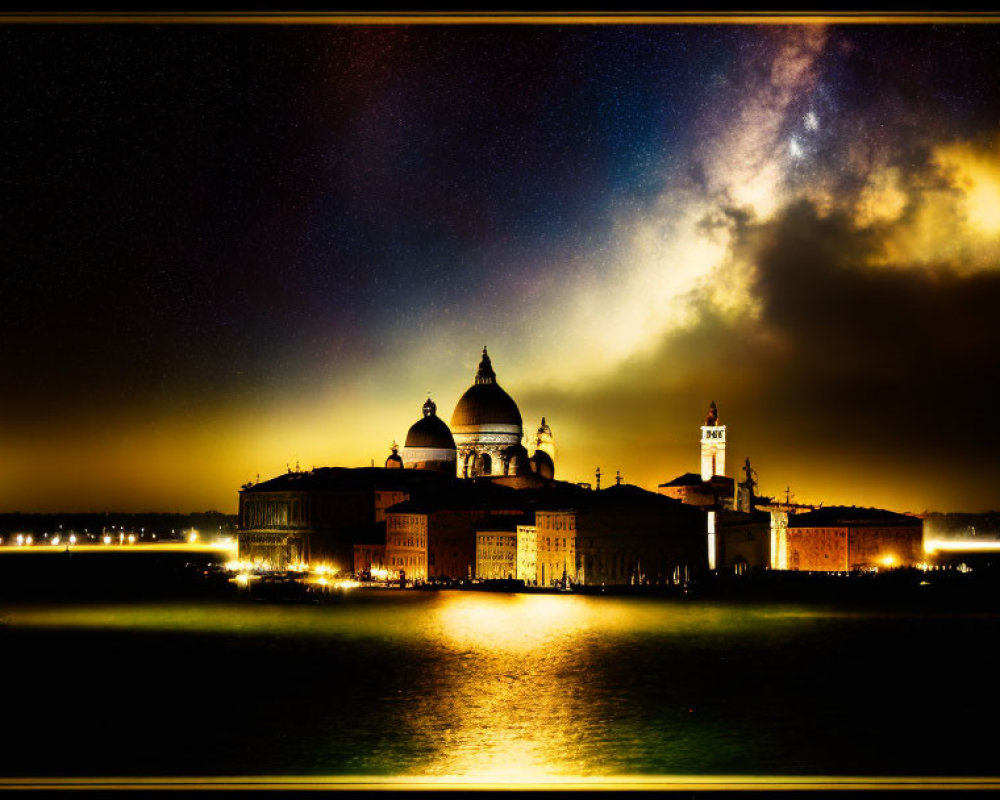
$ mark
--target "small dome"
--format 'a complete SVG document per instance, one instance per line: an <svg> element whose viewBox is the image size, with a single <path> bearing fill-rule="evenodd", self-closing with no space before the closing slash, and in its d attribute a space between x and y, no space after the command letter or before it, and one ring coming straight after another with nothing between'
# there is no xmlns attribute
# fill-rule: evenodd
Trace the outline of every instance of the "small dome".
<svg viewBox="0 0 1000 800"><path fill-rule="evenodd" d="M527 450L522 444L518 443L508 448L505 452L505 458L507 465L505 474L510 475L524 475L530 473L530 463Z"/></svg>
<svg viewBox="0 0 1000 800"><path fill-rule="evenodd" d="M473 386L464 393L457 404L451 419L451 428L497 425L522 426L522 418L516 403L496 382L496 376L485 347L482 360Z"/></svg>
<svg viewBox="0 0 1000 800"><path fill-rule="evenodd" d="M455 441L450 429L441 419L436 416L436 405L429 397L422 408L424 416L410 427L405 443L406 448L416 447L442 449L456 449Z"/></svg>
<svg viewBox="0 0 1000 800"><path fill-rule="evenodd" d="M391 454L387 458L385 464L385 468L394 468L403 469L403 458L398 454L398 445L394 442L393 442Z"/></svg>
<svg viewBox="0 0 1000 800"><path fill-rule="evenodd" d="M530 461L531 471L540 476L545 478L554 479L554 464L553 460L549 454L543 450L536 450L535 454L531 457Z"/></svg>

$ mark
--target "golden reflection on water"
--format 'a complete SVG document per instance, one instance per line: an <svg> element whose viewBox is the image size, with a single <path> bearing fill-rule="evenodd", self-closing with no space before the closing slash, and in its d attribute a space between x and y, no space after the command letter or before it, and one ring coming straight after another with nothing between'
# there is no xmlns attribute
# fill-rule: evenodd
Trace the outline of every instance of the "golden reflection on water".
<svg viewBox="0 0 1000 800"><path fill-rule="evenodd" d="M601 776L621 773L623 765L623 731L610 731L627 690L605 685L594 692L595 665L607 664L610 649L627 637L655 638L688 637L709 630L715 635L740 632L754 626L771 628L802 624L780 607L744 609L678 602L647 602L621 598L539 594L504 594L448 591L424 594L390 592L381 597L368 592L346 603L325 605L195 604L29 607L5 611L7 625L42 628L95 628L142 631L262 636L323 637L347 641L374 639L405 645L426 656L425 669L415 670L392 708L399 738L410 743L419 755L399 767L407 775L471 777L500 782L531 782L559 776Z"/></svg>
<svg viewBox="0 0 1000 800"><path fill-rule="evenodd" d="M579 649L581 636L596 629L603 615L596 604L579 602L579 598L549 595L474 595L450 593L442 596L431 631L435 641L455 652L431 690L417 693L418 705L406 719L413 739L439 743L430 762L413 771L421 774L467 776L513 782L533 780L553 775L581 775L595 772L595 764L584 755L591 750L581 740L580 701L585 698L586 687Z"/></svg>

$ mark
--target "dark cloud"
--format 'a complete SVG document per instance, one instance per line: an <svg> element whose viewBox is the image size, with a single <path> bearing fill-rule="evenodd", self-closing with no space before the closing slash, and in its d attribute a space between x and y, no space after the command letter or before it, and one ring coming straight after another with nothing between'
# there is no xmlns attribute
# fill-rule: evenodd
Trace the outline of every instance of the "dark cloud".
<svg viewBox="0 0 1000 800"><path fill-rule="evenodd" d="M946 267L871 267L883 240L870 229L858 229L845 214L820 215L810 203L800 201L762 225L736 217L734 257L753 264L752 292L757 311L730 318L716 310L707 291L694 297L698 322L666 337L654 355L626 362L613 378L584 395L559 396L551 417L569 414L592 420L597 429L633 430L627 449L607 438L602 456L652 483L696 468L697 428L708 401L715 399L730 430L732 472L745 455L766 462L765 486L775 492L789 480L813 500L856 502L857 483L866 483L871 496L890 497L914 509L1000 506L1000 431L985 415L1000 366L1000 330L991 322L1000 304L1000 272L965 275ZM854 472L849 489L844 476Z"/></svg>

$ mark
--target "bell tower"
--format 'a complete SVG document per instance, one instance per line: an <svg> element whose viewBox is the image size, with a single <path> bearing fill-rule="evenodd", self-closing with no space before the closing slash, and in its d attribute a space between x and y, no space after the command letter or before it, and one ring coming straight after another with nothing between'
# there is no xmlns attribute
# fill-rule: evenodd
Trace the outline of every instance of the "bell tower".
<svg viewBox="0 0 1000 800"><path fill-rule="evenodd" d="M706 418L705 423L701 428L701 479L706 482L716 475L725 475L726 426L718 424L718 411L714 400L710 405Z"/></svg>

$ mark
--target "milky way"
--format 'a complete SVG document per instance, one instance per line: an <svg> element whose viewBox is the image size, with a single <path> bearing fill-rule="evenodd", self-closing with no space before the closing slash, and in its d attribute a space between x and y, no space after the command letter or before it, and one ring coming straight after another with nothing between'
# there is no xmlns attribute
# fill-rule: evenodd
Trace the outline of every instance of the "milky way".
<svg viewBox="0 0 1000 800"><path fill-rule="evenodd" d="M1000 508L1000 436L989 422L1000 342L993 316L1000 300L1000 29L994 26L387 26L11 26L0 30L2 196L0 510L233 508L240 483L300 465L379 463L416 418L429 391L447 417L488 344L500 382L516 399L529 426L545 415L556 433L558 478L589 481L596 466L649 488L697 466L697 427L711 399L730 428L731 464L750 456L766 492L791 488L802 500L882 505L902 510Z"/></svg>

